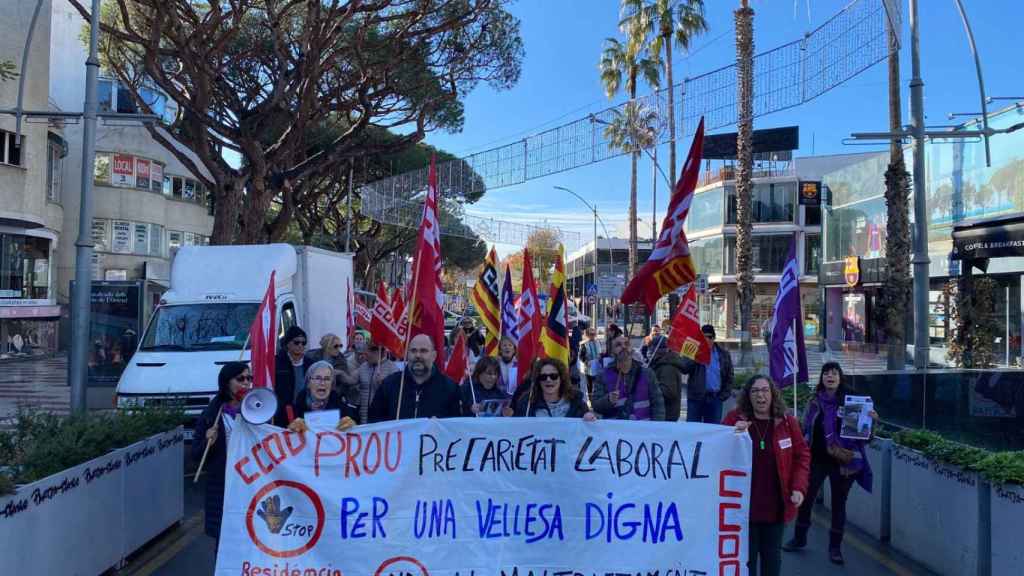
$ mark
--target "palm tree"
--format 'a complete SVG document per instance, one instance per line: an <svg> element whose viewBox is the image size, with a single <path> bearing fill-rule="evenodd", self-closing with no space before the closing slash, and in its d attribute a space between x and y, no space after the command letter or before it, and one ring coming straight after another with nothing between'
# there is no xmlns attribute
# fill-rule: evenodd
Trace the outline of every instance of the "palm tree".
<svg viewBox="0 0 1024 576"><path fill-rule="evenodd" d="M740 330L741 346L740 365L750 365L751 347L750 329L754 291L752 264L752 184L751 180L753 115L752 95L753 89L753 21L754 11L748 6L748 0L742 0L742 6L734 12L736 33L737 69L737 97L738 121L736 186L737 202L737 285L740 309Z"/></svg>
<svg viewBox="0 0 1024 576"><path fill-rule="evenodd" d="M909 217L909 176L906 169L901 139L893 138L890 148L890 161L885 176L887 216L886 257L888 262L886 283L883 289L886 313L886 332L889 345L887 367L891 370L903 370L905 362L905 320L911 291L910 262L911 243ZM890 129L895 132L901 129L901 106L898 32L889 27L890 53L888 59L888 82Z"/></svg>
<svg viewBox="0 0 1024 576"><path fill-rule="evenodd" d="M635 105L638 79L642 77L650 86L657 87L659 83L658 61L649 58L644 42L637 41L636 35L630 34L630 39L624 44L614 37L606 39L599 66L601 79L608 98L612 98L624 87L631 99L619 114L627 116L626 110L632 103L634 108L642 108ZM631 178L629 220L630 238L629 236L628 281L635 277L637 266L637 166L642 147L621 148L624 152L631 152ZM632 115L637 117L639 110L634 110Z"/></svg>
<svg viewBox="0 0 1024 576"><path fill-rule="evenodd" d="M685 51L690 49L692 39L709 29L704 16L704 0L622 0L623 26L631 30L642 29L652 38L649 48L652 58L660 61L664 67L667 88L668 120L670 143L669 173L671 187L669 194L673 192L676 179L676 131L673 68L673 43Z"/></svg>

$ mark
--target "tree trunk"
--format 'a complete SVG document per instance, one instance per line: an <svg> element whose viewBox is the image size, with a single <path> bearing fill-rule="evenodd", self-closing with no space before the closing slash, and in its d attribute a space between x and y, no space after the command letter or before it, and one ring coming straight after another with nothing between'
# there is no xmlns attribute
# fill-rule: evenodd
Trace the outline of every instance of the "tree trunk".
<svg viewBox="0 0 1024 576"><path fill-rule="evenodd" d="M241 228L238 235L238 244L257 244L266 242L266 216L269 211L272 193L265 178L261 176L257 176L250 179L247 186L247 196L243 213Z"/></svg>
<svg viewBox="0 0 1024 576"><path fill-rule="evenodd" d="M737 205L737 285L740 309L740 366L748 366L752 364L750 329L754 291L752 263L752 130L753 52L754 48L752 20L755 12L745 5L735 12L737 63L737 86L738 126L736 183Z"/></svg>
<svg viewBox="0 0 1024 576"><path fill-rule="evenodd" d="M893 138L890 148L890 161L885 176L885 195L887 210L887 233L886 238L887 278L883 291L886 313L885 327L888 343L887 369L900 370L905 368L905 351L906 317L911 295L910 255L911 249L909 214L909 176L906 169L901 139ZM890 52L888 60L888 86L890 131L901 130L901 103L899 57L897 32L889 28Z"/></svg>
<svg viewBox="0 0 1024 576"><path fill-rule="evenodd" d="M673 65L672 44L672 36L669 34L663 37L665 48L665 62L666 78L668 86L668 118L670 141L669 152L670 156L669 161L669 178L670 182L669 197L669 202L671 202L671 197L675 190L676 176L676 133L675 106L672 63Z"/></svg>
<svg viewBox="0 0 1024 576"><path fill-rule="evenodd" d="M229 179L222 187L221 193L215 196L216 200L214 204L214 221L211 239L211 245L224 245L233 244L238 233L240 213L243 202L242 191L244 187L243 182L237 179Z"/></svg>
<svg viewBox="0 0 1024 576"><path fill-rule="evenodd" d="M633 152L631 155L631 179L629 213L629 236L628 259L628 274L627 283L635 277L637 270L637 263L638 259L637 248L638 235L637 220L637 179L639 152Z"/></svg>

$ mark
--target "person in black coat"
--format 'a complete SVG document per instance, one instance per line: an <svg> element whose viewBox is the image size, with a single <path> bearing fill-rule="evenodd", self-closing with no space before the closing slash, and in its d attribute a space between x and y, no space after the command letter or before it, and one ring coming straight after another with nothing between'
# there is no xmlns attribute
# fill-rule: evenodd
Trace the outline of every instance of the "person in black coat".
<svg viewBox="0 0 1024 576"><path fill-rule="evenodd" d="M571 384L566 366L559 359L545 358L535 362L531 380L531 390L518 402L514 415L522 417L553 417L582 418L588 421L597 420L596 414L589 410L585 401L577 388Z"/></svg>
<svg viewBox="0 0 1024 576"><path fill-rule="evenodd" d="M204 465L205 489L205 533L219 542L220 530L223 512L225 481L225 472L227 457L226 435L222 415L231 418L239 415L241 399L252 385L252 378L248 365L243 362L229 362L222 367L218 376L218 392L198 419L191 447L191 455L196 464L200 461L208 442L212 442Z"/></svg>
<svg viewBox="0 0 1024 576"><path fill-rule="evenodd" d="M290 326L281 341L281 347L275 359L275 368L274 389L278 402L278 408L273 420L273 424L284 428L289 424L288 413L288 406L294 407L303 391L307 371L315 361L305 355L308 340L305 332L297 326Z"/></svg>
<svg viewBox="0 0 1024 576"><path fill-rule="evenodd" d="M471 378L461 386L463 413L467 416L475 416L483 412L485 416L494 415L486 413L484 403L488 400L511 400L511 395L501 389L498 385L500 377L500 368L498 358L486 356L478 361L474 368ZM507 416L513 416L511 407L506 406L500 415Z"/></svg>
<svg viewBox="0 0 1024 576"><path fill-rule="evenodd" d="M382 382L370 405L368 417L371 423L400 419L423 418L435 417L440 418L458 417L462 415L460 393L457 385L434 367L437 353L431 338L425 334L419 334L412 338L408 345L407 356L407 364L405 370L391 375Z"/></svg>
<svg viewBox="0 0 1024 576"><path fill-rule="evenodd" d="M352 404L337 391L333 389L334 369L331 363L327 361L318 361L307 370L304 391L300 396L294 407L295 419L287 426L291 430L297 432L308 430L305 420L306 413L333 410L339 410L339 421L336 427L340 430L346 430L356 425L359 415L358 407Z"/></svg>

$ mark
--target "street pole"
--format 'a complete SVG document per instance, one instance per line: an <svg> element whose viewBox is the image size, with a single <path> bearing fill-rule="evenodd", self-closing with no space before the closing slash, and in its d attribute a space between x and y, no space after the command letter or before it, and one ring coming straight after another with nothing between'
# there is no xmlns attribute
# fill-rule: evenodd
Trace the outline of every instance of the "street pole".
<svg viewBox="0 0 1024 576"><path fill-rule="evenodd" d="M346 253L351 252L350 246L351 238L352 205L353 184L354 170L354 159L350 163L350 169L348 182L347 205L346 232L345 249Z"/></svg>
<svg viewBox="0 0 1024 576"><path fill-rule="evenodd" d="M594 217L593 224L593 236L594 248L592 257L593 265L593 275L595 288L597 286L598 268L598 258L597 213L596 207L591 209ZM595 294L592 309L591 324L596 330L597 318L597 310L598 308L596 295Z"/></svg>
<svg viewBox="0 0 1024 576"><path fill-rule="evenodd" d="M927 369L929 356L928 315L929 271L930 260L927 245L928 234L925 180L923 86L921 75L919 36L918 0L909 0L910 6L912 77L910 84L913 145L913 182L915 229L913 265L915 347L914 362L915 370Z"/></svg>
<svg viewBox="0 0 1024 576"><path fill-rule="evenodd" d="M76 241L75 285L72 297L72 337L68 376L71 393L71 410L79 414L86 412L86 386L89 339L93 244L91 234L93 214L93 191L96 123L98 110L97 93L99 64L98 55L98 42L100 7L100 0L92 0L90 20L89 56L86 62L86 85L83 120L83 154L81 172L81 193L78 237Z"/></svg>

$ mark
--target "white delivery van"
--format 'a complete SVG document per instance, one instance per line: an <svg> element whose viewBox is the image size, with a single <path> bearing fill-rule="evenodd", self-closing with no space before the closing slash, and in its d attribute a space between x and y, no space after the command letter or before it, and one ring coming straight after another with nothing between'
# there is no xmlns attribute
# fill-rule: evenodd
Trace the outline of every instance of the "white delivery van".
<svg viewBox="0 0 1024 576"><path fill-rule="evenodd" d="M271 244L267 245L189 246L180 248L172 263L170 288L164 295L145 329L136 352L120 378L117 389L117 406L123 408L173 402L184 403L187 416L197 417L217 391L217 377L222 365L228 362L249 359L249 349L243 350L250 326L266 290L272 270L276 271L275 290L279 337L293 324L306 330L310 349L318 347L320 338L328 332L338 335L346 346L347 289L352 281L352 256L311 247Z"/></svg>

